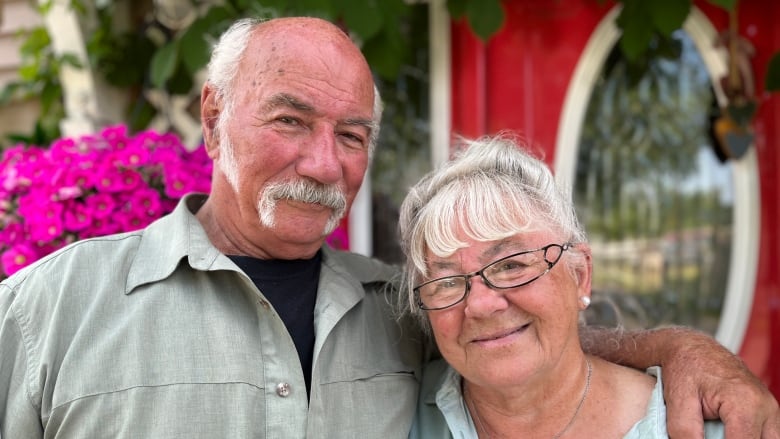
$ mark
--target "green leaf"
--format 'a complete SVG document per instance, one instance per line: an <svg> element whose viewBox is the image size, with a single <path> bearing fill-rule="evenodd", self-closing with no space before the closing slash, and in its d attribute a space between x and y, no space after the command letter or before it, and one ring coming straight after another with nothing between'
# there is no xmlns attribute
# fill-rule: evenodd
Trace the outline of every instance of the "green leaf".
<svg viewBox="0 0 780 439"><path fill-rule="evenodd" d="M765 87L767 91L780 91L780 52L776 52L772 57L769 62L768 69L765 81Z"/></svg>
<svg viewBox="0 0 780 439"><path fill-rule="evenodd" d="M178 47L175 41L171 41L156 51L152 58L150 70L151 83L158 88L163 88L167 80L170 79L174 72L178 61Z"/></svg>
<svg viewBox="0 0 780 439"><path fill-rule="evenodd" d="M664 36L669 36L674 31L682 28L684 22L690 13L691 7L691 0L654 0L646 2L646 6L650 14L650 17L656 29Z"/></svg>
<svg viewBox="0 0 780 439"><path fill-rule="evenodd" d="M6 84L4 88L0 92L0 105L4 105L7 104L14 98L18 95L19 90L23 90L24 87L22 83L15 81L13 81Z"/></svg>
<svg viewBox="0 0 780 439"><path fill-rule="evenodd" d="M44 27L38 27L32 29L26 33L22 30L21 34L26 36L26 40L21 44L19 49L21 54L24 56L29 56L34 55L45 50L50 49L51 41L49 34Z"/></svg>
<svg viewBox="0 0 780 439"><path fill-rule="evenodd" d="M624 0L622 9L616 20L617 25L623 32L620 38L619 46L628 60L634 62L641 58L643 54L647 52L654 35L653 25L651 21L647 19L649 13L646 8L646 3L641 0Z"/></svg>
<svg viewBox="0 0 780 439"><path fill-rule="evenodd" d="M40 100L43 114L47 113L52 106L59 101L62 95L62 91L60 87L54 84L48 83L44 87L40 95Z"/></svg>
<svg viewBox="0 0 780 439"><path fill-rule="evenodd" d="M195 20L180 37L179 48L181 60L191 74L194 74L207 64L210 57L211 45L209 38L217 38L219 33L226 29L229 22L235 17L229 10L223 7L212 7L205 15Z"/></svg>
<svg viewBox="0 0 780 439"><path fill-rule="evenodd" d="M338 0L337 2L339 11L348 29L354 32L364 41L374 37L382 29L383 19L377 6L375 0Z"/></svg>
<svg viewBox="0 0 780 439"><path fill-rule="evenodd" d="M142 84L155 49L154 45L147 35L143 34L122 34L113 44L114 50L103 54L97 61L97 66L110 84L120 87L130 87Z"/></svg>
<svg viewBox="0 0 780 439"><path fill-rule="evenodd" d="M449 14L455 19L459 19L465 15L467 8L468 0L447 0L446 4L448 9Z"/></svg>
<svg viewBox="0 0 780 439"><path fill-rule="evenodd" d="M157 114L157 109L141 94L132 107L129 112L128 119L128 125L133 132L138 131L148 127L151 122Z"/></svg>
<svg viewBox="0 0 780 439"><path fill-rule="evenodd" d="M504 12L501 6L500 0L470 0L466 11L470 26L476 35L480 37L485 42L502 27L504 19Z"/></svg>
<svg viewBox="0 0 780 439"><path fill-rule="evenodd" d="M75 54L71 53L66 53L61 55L59 59L61 65L68 65L75 68L82 68L83 66L81 62Z"/></svg>
<svg viewBox="0 0 780 439"><path fill-rule="evenodd" d="M709 4L710 3L730 11L734 10L738 1L739 0L709 0Z"/></svg>
<svg viewBox="0 0 780 439"><path fill-rule="evenodd" d="M397 31L393 31L391 27L385 27L383 31L374 37L364 42L362 49L364 55L372 70L383 78L392 80L397 77L404 59L405 59L406 47Z"/></svg>
<svg viewBox="0 0 780 439"><path fill-rule="evenodd" d="M167 82L167 89L169 93L176 95L187 95L192 89L194 84L193 77L181 63Z"/></svg>
<svg viewBox="0 0 780 439"><path fill-rule="evenodd" d="M336 9L334 0L299 0L296 3L296 15L305 15L314 16L326 19L336 16L334 13ZM374 4L374 1L367 0L360 3Z"/></svg>
<svg viewBox="0 0 780 439"><path fill-rule="evenodd" d="M27 81L34 81L38 75L39 67L36 63L35 65L24 65L19 67L17 73L22 80Z"/></svg>

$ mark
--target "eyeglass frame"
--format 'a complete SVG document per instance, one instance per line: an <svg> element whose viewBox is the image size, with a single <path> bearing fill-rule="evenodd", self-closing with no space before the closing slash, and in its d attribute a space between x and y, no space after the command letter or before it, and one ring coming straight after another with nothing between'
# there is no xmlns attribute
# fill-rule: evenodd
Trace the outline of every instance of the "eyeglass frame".
<svg viewBox="0 0 780 439"><path fill-rule="evenodd" d="M467 274L444 276L421 283L412 289L416 299L417 306L424 311L436 311L450 308L464 301L470 292L471 284L470 280L474 277L479 276L488 287L495 290L502 290L521 287L529 284L537 280L549 272L560 260L564 252L570 249L574 245L570 242L566 242L562 244L552 243L536 249L522 251L505 256L489 263L480 269ZM537 252L544 251L543 256L544 260L549 266L535 277L516 285L502 287L496 286L485 277L484 271L490 267L505 260L525 254ZM420 293L420 289L426 285L450 278L465 278L465 286L463 295L456 301L449 305L441 307L429 308L423 304ZM562 249L554 261L547 260L547 251L554 246Z"/></svg>

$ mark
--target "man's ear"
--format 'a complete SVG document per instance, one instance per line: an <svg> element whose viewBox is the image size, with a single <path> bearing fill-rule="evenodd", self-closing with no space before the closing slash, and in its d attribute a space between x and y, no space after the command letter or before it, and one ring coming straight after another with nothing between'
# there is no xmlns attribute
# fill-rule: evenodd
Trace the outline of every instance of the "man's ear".
<svg viewBox="0 0 780 439"><path fill-rule="evenodd" d="M205 147L209 157L213 160L217 158L219 154L219 135L216 127L221 109L220 103L216 92L208 82L203 86L201 94L201 110L200 115Z"/></svg>

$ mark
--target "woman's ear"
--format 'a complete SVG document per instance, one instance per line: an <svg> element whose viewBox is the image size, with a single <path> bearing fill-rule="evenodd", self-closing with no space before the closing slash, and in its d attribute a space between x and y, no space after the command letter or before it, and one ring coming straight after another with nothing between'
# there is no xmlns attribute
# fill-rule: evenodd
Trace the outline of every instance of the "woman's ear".
<svg viewBox="0 0 780 439"><path fill-rule="evenodd" d="M201 111L200 115L205 147L209 157L213 160L217 158L219 153L219 134L217 128L217 124L221 110L220 101L217 97L217 93L208 82L203 86L201 94Z"/></svg>
<svg viewBox="0 0 780 439"><path fill-rule="evenodd" d="M580 244L577 244L577 250L580 254L581 261L575 265L574 270L580 296L590 296L591 291L592 271L592 255L591 250L588 244L584 243Z"/></svg>

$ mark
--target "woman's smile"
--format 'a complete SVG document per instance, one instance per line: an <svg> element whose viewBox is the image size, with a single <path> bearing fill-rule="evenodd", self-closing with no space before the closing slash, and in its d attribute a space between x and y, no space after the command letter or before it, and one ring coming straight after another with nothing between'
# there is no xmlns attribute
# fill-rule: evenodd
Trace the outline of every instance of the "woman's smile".
<svg viewBox="0 0 780 439"><path fill-rule="evenodd" d="M514 342L525 333L530 325L530 322L525 324L501 330L479 335L473 338L470 342L484 348L500 347Z"/></svg>

